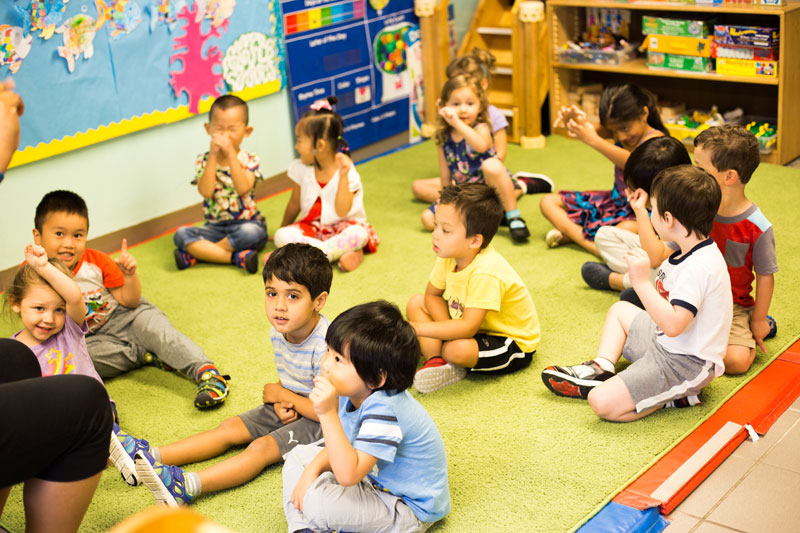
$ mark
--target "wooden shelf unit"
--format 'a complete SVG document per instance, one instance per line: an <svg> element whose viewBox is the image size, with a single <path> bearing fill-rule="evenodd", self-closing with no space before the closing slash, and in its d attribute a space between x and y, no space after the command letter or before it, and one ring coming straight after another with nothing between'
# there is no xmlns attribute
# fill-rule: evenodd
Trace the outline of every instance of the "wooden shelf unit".
<svg viewBox="0 0 800 533"><path fill-rule="evenodd" d="M791 3L785 6L770 6L737 4L717 6L695 5L664 2L637 2L561 0L547 0L547 17L550 36L550 56L552 60L552 74L550 78L550 116L555 117L561 106L568 104L567 92L582 81L594 81L606 84L631 82L651 90L662 99L685 102L688 108L709 108L716 103L722 111L742 107L746 115L777 117L778 136L777 147L770 153L762 156L762 161L779 164L784 164L800 156L800 3ZM641 32L641 15L668 16L679 13L723 15L732 17L736 24L778 27L780 33L778 78L764 78L688 72L665 69L649 69L642 58L618 65L566 64L557 62L556 53L569 39L573 39L585 30L585 7L626 9L632 12L631 32Z"/></svg>

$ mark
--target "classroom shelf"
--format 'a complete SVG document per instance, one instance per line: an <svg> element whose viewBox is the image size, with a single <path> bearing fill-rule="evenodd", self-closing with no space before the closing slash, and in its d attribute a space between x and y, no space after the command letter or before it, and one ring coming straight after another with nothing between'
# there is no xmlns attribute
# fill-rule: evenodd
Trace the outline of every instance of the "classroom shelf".
<svg viewBox="0 0 800 533"><path fill-rule="evenodd" d="M715 103L723 110L739 106L743 107L746 114L777 117L778 139L776 147L771 153L762 155L762 161L784 164L800 156L800 3L778 6L731 4L718 6L663 2L635 2L571 0L549 0L547 4L552 74L550 78L550 113L553 118L562 105L568 105L567 93L581 82L594 81L606 84L632 82L649 89L661 97L671 101L684 101L689 108L708 108ZM585 29L585 7L627 9L632 11L632 28L641 31L640 21L643 14L666 16L683 13L698 14L718 14L734 18L744 24L778 27L780 32L780 59L777 78L762 78L648 68L643 58L617 65L569 64L558 62L554 52Z"/></svg>

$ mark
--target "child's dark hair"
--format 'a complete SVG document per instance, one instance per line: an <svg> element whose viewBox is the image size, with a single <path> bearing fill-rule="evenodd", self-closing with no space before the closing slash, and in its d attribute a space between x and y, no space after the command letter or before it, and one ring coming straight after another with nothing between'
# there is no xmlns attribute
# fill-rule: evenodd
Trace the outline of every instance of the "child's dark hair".
<svg viewBox="0 0 800 533"><path fill-rule="evenodd" d="M440 194L439 205L453 205L461 215L465 225L467 238L479 234L483 236L482 249L489 245L495 234L504 215L504 210L498 194L494 188L482 183L468 183L460 185L450 185L443 188Z"/></svg>
<svg viewBox="0 0 800 533"><path fill-rule="evenodd" d="M211 122L213 118L213 114L215 110L225 111L231 108L239 106L243 107L245 125L248 125L249 121L249 111L247 103L239 97L231 94L227 94L217 98L212 104L209 113L209 122Z"/></svg>
<svg viewBox="0 0 800 533"><path fill-rule="evenodd" d="M661 171L653 181L651 194L655 199L659 214L663 217L667 211L687 230L687 237L693 232L700 238L704 238L709 235L721 202L721 192L720 187L715 178L699 167L688 165L680 165L671 167Z"/></svg>
<svg viewBox="0 0 800 533"><path fill-rule="evenodd" d="M492 67L496 64L496 58L492 53L485 49L474 47L469 54L452 60L446 67L446 77L451 78L460 74L466 74L475 77L479 83L485 80L489 81Z"/></svg>
<svg viewBox="0 0 800 533"><path fill-rule="evenodd" d="M348 357L360 378L373 389L399 392L411 387L421 353L418 340L413 328L403 317L397 306L386 301L376 301L358 305L347 310L337 316L327 328L326 342L333 350ZM376 387L384 376L385 380L382 386Z"/></svg>
<svg viewBox="0 0 800 533"><path fill-rule="evenodd" d="M40 276L32 266L25 262L18 270L6 292L6 295L4 308L7 310L9 305L19 305L27 293L31 285L43 285L55 290L49 282ZM47 261L52 264L60 271L70 278L74 277L72 273L58 258L51 258Z"/></svg>
<svg viewBox="0 0 800 533"><path fill-rule="evenodd" d="M446 106L452 92L465 87L469 87L475 94L478 98L480 103L480 110L477 119L477 123L488 123L488 100L485 92L476 78L465 74L460 74L448 79L443 86L438 105L439 107ZM437 112L437 119L436 141L438 145L442 145L448 141L451 127Z"/></svg>
<svg viewBox="0 0 800 533"><path fill-rule="evenodd" d="M711 161L717 171L736 170L739 176L739 181L743 184L747 184L760 162L760 150L758 141L755 135L746 128L742 126L730 124L723 125L709 128L701 132L694 140L694 146L710 151Z"/></svg>
<svg viewBox="0 0 800 533"><path fill-rule="evenodd" d="M299 122L301 131L311 138L314 149L314 163L317 168L321 168L316 156L316 149L317 141L321 139L326 141L332 148L335 153L342 152L349 155L349 144L343 139L344 125L341 116L332 109L339 100L333 95L312 104L312 108L303 115Z"/></svg>
<svg viewBox="0 0 800 533"><path fill-rule="evenodd" d="M657 102L654 94L633 84L623 84L605 87L602 92L599 104L599 116L601 124L607 128L610 121L619 123L638 120L646 109L648 113L647 122L651 127L659 130L668 136L669 134L661 119L657 109Z"/></svg>
<svg viewBox="0 0 800 533"><path fill-rule="evenodd" d="M57 190L49 192L45 195L36 207L34 225L37 231L41 232L47 215L54 212L65 212L69 214L76 214L86 219L88 229L89 221L87 204L80 196L73 192L64 190Z"/></svg>
<svg viewBox="0 0 800 533"><path fill-rule="evenodd" d="M675 138L668 136L660 136L649 139L633 150L628 158L623 170L623 176L626 184L631 190L642 189L649 194L651 187L652 181L658 173L666 168L679 165L691 165L692 161L685 146Z"/></svg>
<svg viewBox="0 0 800 533"><path fill-rule="evenodd" d="M332 268L330 262L322 251L308 244L302 243L290 243L272 252L262 270L262 276L265 284L274 277L287 283L296 283L307 288L313 300L323 292L330 292L332 281Z"/></svg>

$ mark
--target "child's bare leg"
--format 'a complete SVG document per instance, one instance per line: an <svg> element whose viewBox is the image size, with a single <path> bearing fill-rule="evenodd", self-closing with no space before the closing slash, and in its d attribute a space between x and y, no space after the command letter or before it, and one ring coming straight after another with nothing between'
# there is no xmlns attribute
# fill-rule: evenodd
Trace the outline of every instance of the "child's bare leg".
<svg viewBox="0 0 800 533"><path fill-rule="evenodd" d="M500 197L505 212L516 210L517 206L515 189L512 180L502 162L495 157L484 160L481 166L485 181L497 191Z"/></svg>
<svg viewBox="0 0 800 533"><path fill-rule="evenodd" d="M621 356L631 322L643 310L628 302L619 301L612 305L608 310L596 356L609 360L611 363L616 364Z"/></svg>
<svg viewBox="0 0 800 533"><path fill-rule="evenodd" d="M433 319L425 306L423 294L415 294L409 301L406 308L406 313L407 319L411 322L433 322ZM418 337L423 358L426 361L433 357L442 355L442 340L425 337Z"/></svg>
<svg viewBox="0 0 800 533"><path fill-rule="evenodd" d="M747 372L755 359L756 352L755 348L749 348L748 346L729 344L723 360L725 367L725 373L731 375L741 374Z"/></svg>
<svg viewBox="0 0 800 533"><path fill-rule="evenodd" d="M654 412L663 406L658 406L639 413L635 412L635 404L625 383L619 376L614 376L590 391L587 398L590 406L597 416L605 420L620 422L627 422L640 419Z"/></svg>
<svg viewBox="0 0 800 533"><path fill-rule="evenodd" d="M626 289L624 282L624 275L616 272L611 272L609 275L609 283L612 289L619 291Z"/></svg>
<svg viewBox="0 0 800 533"><path fill-rule="evenodd" d="M35 478L26 481L24 485L23 494L27 532L77 531L88 508L100 479L102 471L86 479L70 482L61 482L47 481Z"/></svg>
<svg viewBox="0 0 800 533"><path fill-rule="evenodd" d="M457 339L443 343L442 352L442 356L447 362L460 367L468 368L472 368L477 365L479 358L479 348L477 342L472 338L466 339Z"/></svg>
<svg viewBox="0 0 800 533"><path fill-rule="evenodd" d="M209 459L220 455L233 446L247 444L253 440L242 419L238 415L224 420L218 427L205 432L196 434L176 442L158 448L161 456L161 463L171 465L183 465Z"/></svg>
<svg viewBox="0 0 800 533"><path fill-rule="evenodd" d="M234 456L197 473L202 483L202 489L204 493L216 491L240 485L253 479L267 466L281 461L282 457L277 443L272 436L267 435L252 441L245 450Z"/></svg>
<svg viewBox="0 0 800 533"><path fill-rule="evenodd" d="M562 233L565 238L576 243L591 253L599 257L599 253L595 243L584 238L581 226L573 222L569 218L566 211L566 208L560 195L554 193L544 194L540 202L540 208L542 213L553 225L557 229Z"/></svg>
<svg viewBox="0 0 800 533"><path fill-rule="evenodd" d="M437 177L433 178L415 180L412 184L412 192L414 197L424 202L431 203L435 202L439 197L441 186L441 179Z"/></svg>
<svg viewBox="0 0 800 533"><path fill-rule="evenodd" d="M432 231L434 226L434 213L429 209L425 209L421 215L421 221L424 228L428 231Z"/></svg>
<svg viewBox="0 0 800 533"><path fill-rule="evenodd" d="M233 249L227 237L217 242L212 242L204 239L192 242L186 246L186 251L198 260L213 263L229 264L231 261L231 256Z"/></svg>

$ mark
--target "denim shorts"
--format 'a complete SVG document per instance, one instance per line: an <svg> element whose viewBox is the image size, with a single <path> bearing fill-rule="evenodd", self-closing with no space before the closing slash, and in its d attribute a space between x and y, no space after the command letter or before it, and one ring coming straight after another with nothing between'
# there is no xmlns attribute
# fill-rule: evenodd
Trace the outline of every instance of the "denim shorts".
<svg viewBox="0 0 800 533"><path fill-rule="evenodd" d="M174 242L177 248L184 251L189 244L203 239L213 242L217 242L227 238L234 251L250 249L260 250L267 243L267 228L264 221L252 220L235 220L215 222L208 222L201 226L188 226L179 228L174 235Z"/></svg>

